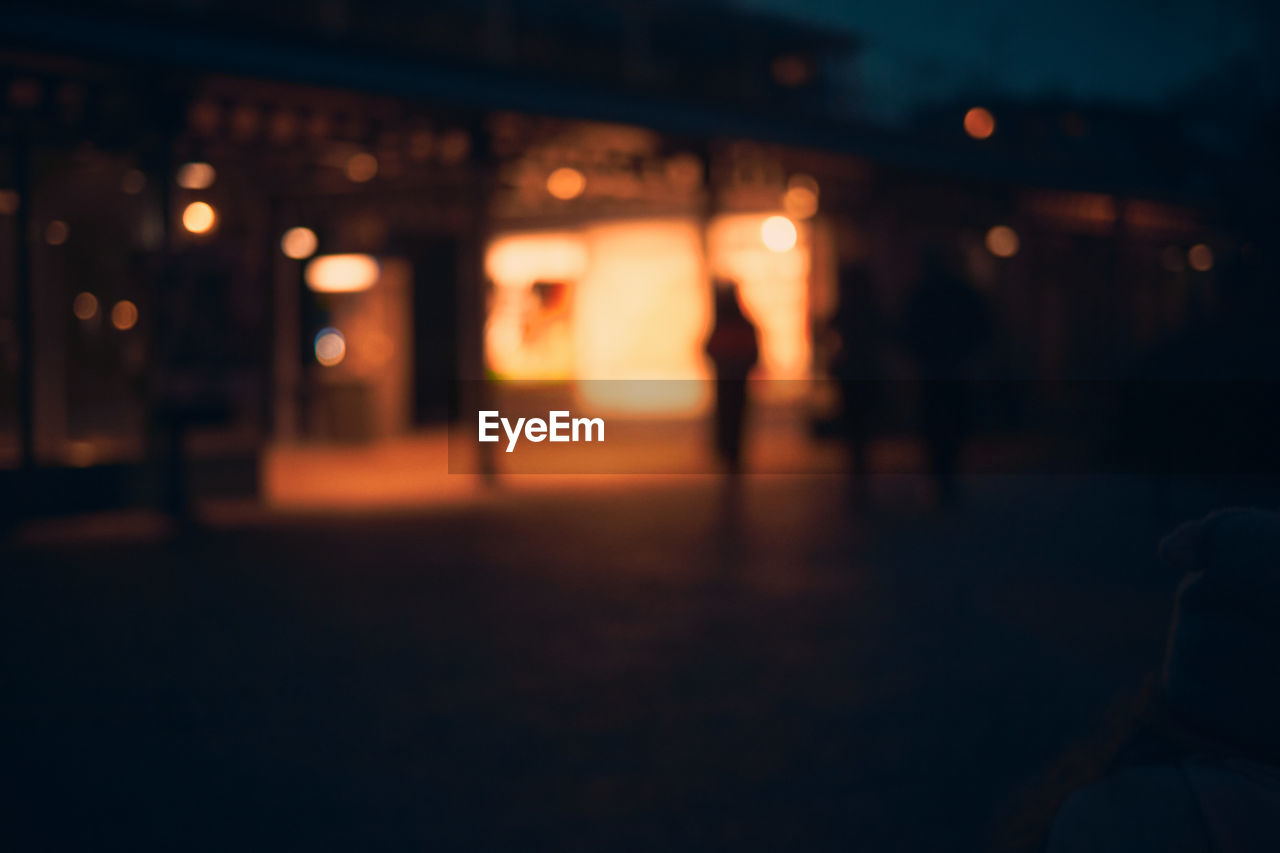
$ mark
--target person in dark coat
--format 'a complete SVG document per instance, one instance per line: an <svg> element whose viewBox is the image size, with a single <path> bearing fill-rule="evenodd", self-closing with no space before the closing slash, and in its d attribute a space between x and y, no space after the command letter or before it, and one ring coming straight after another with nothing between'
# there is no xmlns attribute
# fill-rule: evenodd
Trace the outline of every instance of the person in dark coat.
<svg viewBox="0 0 1280 853"><path fill-rule="evenodd" d="M920 430L928 451L929 470L936 484L939 502L948 503L954 499L960 458L970 427L971 386L975 359L991 335L991 320L985 299L945 261L941 253L935 250L926 256L923 274L909 297L905 318L905 343L915 362L919 377L919 418Z"/></svg>
<svg viewBox="0 0 1280 853"><path fill-rule="evenodd" d="M717 282L715 302L714 326L704 347L714 367L716 394L714 421L714 444L718 455L730 474L737 474L741 468L741 452L747 406L747 377L759 358L758 336L756 328L743 312L739 303L736 284L730 282Z"/></svg>
<svg viewBox="0 0 1280 853"><path fill-rule="evenodd" d="M874 418L882 396L879 350L881 342L881 319L870 278L865 268L851 265L841 268L838 281L839 303L830 325L838 340L838 347L829 367L839 393L840 407L838 424L840 436L848 448L854 496L861 499L865 488L865 478L869 470L868 452Z"/></svg>

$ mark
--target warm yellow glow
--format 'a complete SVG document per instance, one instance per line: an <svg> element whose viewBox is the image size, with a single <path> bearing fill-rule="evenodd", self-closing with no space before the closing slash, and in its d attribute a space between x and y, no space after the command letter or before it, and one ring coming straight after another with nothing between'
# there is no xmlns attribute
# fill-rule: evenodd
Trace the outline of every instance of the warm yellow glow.
<svg viewBox="0 0 1280 853"><path fill-rule="evenodd" d="M590 380L649 379L691 380L710 376L703 346L712 323L708 273L737 280L741 302L760 332L761 375L773 378L807 377L811 358L808 304L809 271L808 228L780 217L792 232L792 251L774 252L762 240L766 215L742 214L716 217L707 233L705 256L703 229L694 218L663 218L591 224L578 231L511 234L495 239L486 253L486 270L493 282L485 331L486 364L491 370L509 379L577 379L576 394L589 408L631 414L688 414L704 411L709 402L705 382L660 382L649 384Z"/></svg>
<svg viewBox="0 0 1280 853"><path fill-rule="evenodd" d="M585 190L587 180L581 171L568 167L562 167L551 172L546 181L546 186L549 193L557 199L568 200L581 196Z"/></svg>
<svg viewBox="0 0 1280 853"><path fill-rule="evenodd" d="M77 295L73 301L73 315L79 319L86 321L91 319L97 314L99 305L98 300L94 294L87 292L82 292Z"/></svg>
<svg viewBox="0 0 1280 853"><path fill-rule="evenodd" d="M380 274L380 266L373 257L363 254L339 254L316 257L307 264L304 275L309 288L316 292L332 293L357 292L369 289L376 283Z"/></svg>
<svg viewBox="0 0 1280 853"><path fill-rule="evenodd" d="M198 201L189 204L184 210L182 220L184 226L190 233L203 234L212 229L216 221L216 214L214 208L206 202Z"/></svg>
<svg viewBox="0 0 1280 853"><path fill-rule="evenodd" d="M135 326L138 320L138 310L134 303L128 300L121 300L113 306L111 314L111 322L116 329L123 331L129 330Z"/></svg>
<svg viewBox="0 0 1280 853"><path fill-rule="evenodd" d="M45 230L45 239L48 244L52 246L59 246L64 244L69 237L69 227L65 221L55 219L49 222Z"/></svg>
<svg viewBox="0 0 1280 853"><path fill-rule="evenodd" d="M348 179L354 182L361 183L366 182L374 178L378 171L378 162L375 156L366 152L358 152L350 157L346 163L345 172Z"/></svg>
<svg viewBox="0 0 1280 853"><path fill-rule="evenodd" d="M757 374L770 379L806 378L812 360L809 308L810 253L808 249L808 225L797 226L796 251L777 252L765 247L760 238L762 225L766 218L758 214L719 215L712 221L708 236L709 264L713 275L737 282L740 303L759 331L760 359Z"/></svg>
<svg viewBox="0 0 1280 853"><path fill-rule="evenodd" d="M595 224L585 231L590 260L573 302L573 342L576 377L593 380L697 380L709 376L702 348L710 326L711 307L702 255L701 227L694 219L664 218ZM689 381L648 383L600 381L579 383L577 393L584 402L604 410L641 414L696 414L709 404L707 383Z"/></svg>
<svg viewBox="0 0 1280 853"><path fill-rule="evenodd" d="M988 250L997 257L1008 258L1015 256L1019 252L1020 242L1017 234L1010 226L998 225L991 228L986 234L985 243Z"/></svg>
<svg viewBox="0 0 1280 853"><path fill-rule="evenodd" d="M210 164L203 162L190 162L182 166L178 171L176 181L180 187L190 190L202 190L211 187L216 179L216 170Z"/></svg>
<svg viewBox="0 0 1280 853"><path fill-rule="evenodd" d="M490 295L488 317L485 329L485 347L488 366L500 375L515 379L568 379L573 373L574 358L571 327L574 290L587 265L586 243L582 235L569 232L543 232L503 236L493 241L486 251L485 269L494 286ZM539 289L534 288L536 282L555 283ZM560 288L553 293L548 287Z"/></svg>
<svg viewBox="0 0 1280 853"><path fill-rule="evenodd" d="M1191 247L1187 254L1188 262L1193 269L1200 272L1206 272L1213 268L1214 260L1212 250L1206 244L1200 243Z"/></svg>
<svg viewBox="0 0 1280 853"><path fill-rule="evenodd" d="M130 169L122 176L121 183L121 190L125 193L131 195L136 195L142 192L146 185L146 177L144 173L137 169Z"/></svg>
<svg viewBox="0 0 1280 853"><path fill-rule="evenodd" d="M305 227L299 226L288 229L282 237L281 246L283 253L291 259L301 260L311 257L316 251L318 247L318 239L314 231Z"/></svg>
<svg viewBox="0 0 1280 853"><path fill-rule="evenodd" d="M995 132L996 124L994 117L990 111L983 107L975 106L968 110L964 117L963 123L966 133L972 138L981 140L989 138Z"/></svg>
<svg viewBox="0 0 1280 853"><path fill-rule="evenodd" d="M332 367L342 362L346 355L346 346L345 339L341 332L335 328L329 327L318 332L314 340L314 351L317 362L326 367Z"/></svg>
<svg viewBox="0 0 1280 853"><path fill-rule="evenodd" d="M604 380L633 379L699 380L707 375L701 347L709 326L710 307L701 255L700 227L693 219L670 218L595 224L577 232L547 232L506 235L495 240L486 254L486 269L494 283L485 331L487 367L506 378ZM580 401L600 411L669 415L701 412L708 401L705 384L694 382L639 383L583 380L574 386Z"/></svg>
<svg viewBox="0 0 1280 853"><path fill-rule="evenodd" d="M797 231L794 223L785 216L776 215L766 218L761 226L760 234L766 247L772 251L780 253L789 251L795 247L797 240Z"/></svg>
<svg viewBox="0 0 1280 853"><path fill-rule="evenodd" d="M567 232L545 232L505 236L492 241L486 253L485 271L498 288L526 287L537 281L569 281L581 276L587 264L586 246L582 236Z"/></svg>

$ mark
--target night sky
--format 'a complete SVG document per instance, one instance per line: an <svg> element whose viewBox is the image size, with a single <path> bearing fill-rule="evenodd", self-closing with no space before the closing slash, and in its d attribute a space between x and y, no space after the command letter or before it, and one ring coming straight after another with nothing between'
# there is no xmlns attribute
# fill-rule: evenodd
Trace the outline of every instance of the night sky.
<svg viewBox="0 0 1280 853"><path fill-rule="evenodd" d="M1275 9L1267 10L1270 0L1006 0L854 2L847 0L735 0L742 6L757 8L855 32L866 41L857 72L864 83L863 111L886 120L901 117L924 103L962 94L987 93L1015 96L1064 95L1082 99L1158 106L1228 66L1247 67L1270 81L1269 95L1276 95L1277 63L1267 52L1277 34Z"/></svg>

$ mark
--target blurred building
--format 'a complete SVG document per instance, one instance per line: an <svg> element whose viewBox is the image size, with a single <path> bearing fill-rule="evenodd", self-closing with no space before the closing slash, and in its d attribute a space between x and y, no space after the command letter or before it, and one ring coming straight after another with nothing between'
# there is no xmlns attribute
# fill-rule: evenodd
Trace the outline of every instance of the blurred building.
<svg viewBox="0 0 1280 853"><path fill-rule="evenodd" d="M822 374L818 330L834 310L837 268L863 265L889 313L902 304L926 247L945 243L995 303L1018 376L1068 375L1118 363L1178 324L1191 296L1212 276L1213 213L1200 189L1152 172L1141 152L1113 150L1089 117L1059 108L1041 136L1011 133L1014 111L951 115L949 131L889 135L847 117L858 83L832 71L858 52L856 39L714 3L597 2L369 3L301 0L281 3L52 3L12 10L0 35L0 212L5 261L0 268L0 463L43 478L90 478L111 502L146 499L139 471L158 454L158 433L179 423L208 488L252 489L256 454L266 441L369 440L443 422L466 382L488 376L565 383L578 379L707 377L701 346L710 320L712 278L733 278L762 335L762 376L801 379ZM706 404L695 395L645 404L686 415ZM587 402L626 409L625 399Z"/></svg>

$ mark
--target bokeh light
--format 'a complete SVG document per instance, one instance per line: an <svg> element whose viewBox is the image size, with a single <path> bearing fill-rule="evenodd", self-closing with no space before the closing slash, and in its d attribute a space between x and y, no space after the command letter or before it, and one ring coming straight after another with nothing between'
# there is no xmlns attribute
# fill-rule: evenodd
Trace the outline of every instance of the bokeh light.
<svg viewBox="0 0 1280 853"><path fill-rule="evenodd" d="M327 327L320 330L314 338L314 351L317 362L323 366L328 367L335 366L344 360L346 353L346 345L344 336L337 328Z"/></svg>
<svg viewBox="0 0 1280 853"><path fill-rule="evenodd" d="M299 226L288 229L281 238L281 247L284 254L291 259L302 260L310 257L318 250L318 237L310 228Z"/></svg>
<svg viewBox="0 0 1280 853"><path fill-rule="evenodd" d="M118 330L126 331L134 327L138 320L138 310L135 304L128 300L121 300L113 306L111 314L112 325Z"/></svg>
<svg viewBox="0 0 1280 853"><path fill-rule="evenodd" d="M183 165L177 172L176 181L180 187L190 190L201 190L209 188L216 181L217 173L213 166L205 162L191 162Z"/></svg>
<svg viewBox="0 0 1280 853"><path fill-rule="evenodd" d="M316 257L308 263L304 273L305 279L311 291L329 293L359 292L372 287L380 276L380 267L376 259L366 254L339 254Z"/></svg>
<svg viewBox="0 0 1280 853"><path fill-rule="evenodd" d="M557 199L568 200L581 196L585 190L586 178L579 170L569 167L560 167L551 172L547 179L546 186L549 193Z"/></svg>
<svg viewBox="0 0 1280 853"><path fill-rule="evenodd" d="M1200 243L1193 246L1188 250L1187 257L1188 262L1193 269L1200 272L1206 272L1212 269L1214 262L1213 252L1208 245Z"/></svg>
<svg viewBox="0 0 1280 853"><path fill-rule="evenodd" d="M94 294L86 291L80 293L74 298L72 306L74 316L82 321L86 321L91 319L97 315L99 304L98 300Z"/></svg>
<svg viewBox="0 0 1280 853"><path fill-rule="evenodd" d="M980 140L989 138L995 132L996 124L993 114L987 109L979 106L969 108L964 117L963 123L965 131L970 137Z"/></svg>
<svg viewBox="0 0 1280 853"><path fill-rule="evenodd" d="M52 246L59 246L65 244L69 237L69 227L65 221L55 219L49 222L45 230L45 239L48 244Z"/></svg>
<svg viewBox="0 0 1280 853"><path fill-rule="evenodd" d="M190 233L203 234L213 228L216 220L216 214L211 205L202 201L189 203L184 210L182 220L184 226Z"/></svg>
<svg viewBox="0 0 1280 853"><path fill-rule="evenodd" d="M998 225L991 228L986 234L985 245L992 255L1002 258L1010 258L1016 255L1020 248L1020 241L1016 231L1006 225Z"/></svg>
<svg viewBox="0 0 1280 853"><path fill-rule="evenodd" d="M18 208L20 199L18 193L11 189L0 189L0 215L10 215L16 212Z"/></svg>
<svg viewBox="0 0 1280 853"><path fill-rule="evenodd" d="M817 213L819 197L817 181L811 176L804 174L797 174L792 176L788 182L788 187L783 196L783 207L787 215L795 219L809 219Z"/></svg>
<svg viewBox="0 0 1280 853"><path fill-rule="evenodd" d="M797 230L795 224L785 216L775 215L767 218L761 226L761 236L766 247L772 251L780 253L789 251L795 247L797 240Z"/></svg>
<svg viewBox="0 0 1280 853"><path fill-rule="evenodd" d="M367 152L358 152L350 157L346 163L345 172L348 179L357 183L363 183L372 180L378 172L378 162L375 156Z"/></svg>

